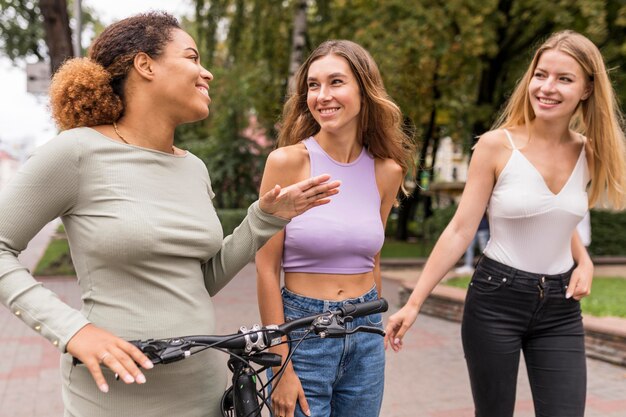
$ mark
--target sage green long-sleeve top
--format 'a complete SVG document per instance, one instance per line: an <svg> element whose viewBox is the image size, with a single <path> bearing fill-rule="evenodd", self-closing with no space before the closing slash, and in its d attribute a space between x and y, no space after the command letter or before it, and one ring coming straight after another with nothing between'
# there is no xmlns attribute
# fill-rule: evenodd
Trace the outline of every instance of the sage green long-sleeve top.
<svg viewBox="0 0 626 417"><path fill-rule="evenodd" d="M254 203L240 226L225 239L211 200L213 194L205 165L192 154L177 156L116 142L90 128L78 128L64 132L37 150L12 181L0 194L0 301L29 326L40 333L64 352L70 338L89 322L127 340L214 333L215 317L211 299L254 255L257 249L286 224L285 220L266 214ZM85 367L71 367L69 354L62 356L63 393L67 416L218 416L217 404L225 386L225 359L208 350L184 361L146 371L147 383L127 385L113 381L110 371L104 370L111 389L108 394L100 393ZM79 312L67 305L35 279L16 258L32 237L47 223L60 216L66 229L84 305Z"/></svg>

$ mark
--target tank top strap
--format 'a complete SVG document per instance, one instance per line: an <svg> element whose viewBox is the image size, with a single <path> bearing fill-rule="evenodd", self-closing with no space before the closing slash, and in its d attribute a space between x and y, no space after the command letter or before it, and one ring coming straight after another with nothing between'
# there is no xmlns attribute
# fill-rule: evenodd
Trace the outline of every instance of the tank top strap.
<svg viewBox="0 0 626 417"><path fill-rule="evenodd" d="M507 129L503 129L510 143L513 150L516 150L516 147L513 141L512 137L510 133Z"/></svg>
<svg viewBox="0 0 626 417"><path fill-rule="evenodd" d="M305 146L309 152L309 153L313 153L317 155L322 155L325 153L321 147L313 137L312 136L302 141Z"/></svg>
<svg viewBox="0 0 626 417"><path fill-rule="evenodd" d="M322 154L323 151L319 145L312 136L302 141L309 154L310 168L310 175L313 176L318 175L317 171L319 163L316 163L319 158Z"/></svg>

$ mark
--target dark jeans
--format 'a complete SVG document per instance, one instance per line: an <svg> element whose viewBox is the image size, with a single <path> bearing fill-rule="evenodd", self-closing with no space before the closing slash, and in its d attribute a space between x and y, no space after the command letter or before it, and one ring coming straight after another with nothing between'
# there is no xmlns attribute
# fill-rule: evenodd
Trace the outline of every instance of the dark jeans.
<svg viewBox="0 0 626 417"><path fill-rule="evenodd" d="M477 417L513 417L520 352L523 351L537 417L584 417L586 386L586 369L583 326L579 302L571 298L566 300L565 295L571 272L555 275L543 275L524 272L492 260L483 256L478 264L467 293L462 326L462 338Z"/></svg>

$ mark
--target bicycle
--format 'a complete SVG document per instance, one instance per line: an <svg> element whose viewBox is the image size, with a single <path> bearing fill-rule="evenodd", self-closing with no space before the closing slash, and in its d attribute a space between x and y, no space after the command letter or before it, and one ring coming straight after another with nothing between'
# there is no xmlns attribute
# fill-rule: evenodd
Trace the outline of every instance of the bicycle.
<svg viewBox="0 0 626 417"><path fill-rule="evenodd" d="M266 394L267 387L271 384L278 384L285 368L298 346L312 334L324 338L336 338L359 332L366 332L384 336L384 330L375 327L359 326L351 330L345 329L345 324L354 318L387 311L389 305L384 298L357 304L347 304L337 310L304 317L278 325L259 326L255 325L249 330L242 326L236 334L187 336L165 339L134 340L129 342L136 346L155 364L167 364L187 358L191 355L210 348L221 350L229 354L228 366L232 374L232 383L222 395L221 408L223 417L260 417L264 406L268 409L270 416L274 416ZM265 352L268 348L283 343L289 343L289 352L279 371L264 385L259 375L270 367L281 366L282 359L281 355ZM300 338L292 340L289 336L291 331L306 328L305 334ZM253 368L252 363L260 365L259 369ZM287 336L287 341L283 341L283 336Z"/></svg>

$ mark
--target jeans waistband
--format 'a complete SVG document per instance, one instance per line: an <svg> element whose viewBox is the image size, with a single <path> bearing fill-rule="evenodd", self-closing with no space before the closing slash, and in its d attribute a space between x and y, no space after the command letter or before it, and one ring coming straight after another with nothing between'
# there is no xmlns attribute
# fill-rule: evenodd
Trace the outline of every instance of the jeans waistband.
<svg viewBox="0 0 626 417"><path fill-rule="evenodd" d="M503 274L514 278L518 278L534 280L543 279L547 280L564 281L568 280L576 266L576 263L566 272L558 274L543 274L524 271L501 263L482 255L477 265L477 268L481 268L487 272L497 274Z"/></svg>
<svg viewBox="0 0 626 417"><path fill-rule="evenodd" d="M346 304L355 304L378 299L378 294L375 284L368 292L358 297L350 298L342 300L326 300L313 298L301 295L293 292L284 287L282 289L282 297L284 302L293 305L306 306L307 310L314 312L323 312L331 309L335 309L343 306Z"/></svg>

